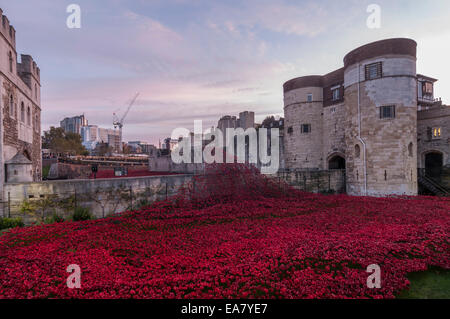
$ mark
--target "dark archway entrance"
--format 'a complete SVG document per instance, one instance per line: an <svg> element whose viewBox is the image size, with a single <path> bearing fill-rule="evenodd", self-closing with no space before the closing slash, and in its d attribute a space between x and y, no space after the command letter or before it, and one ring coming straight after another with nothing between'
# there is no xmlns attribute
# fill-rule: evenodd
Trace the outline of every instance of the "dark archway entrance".
<svg viewBox="0 0 450 319"><path fill-rule="evenodd" d="M344 158L338 155L335 155L329 159L329 170L338 169L342 170L346 168L346 163Z"/></svg>
<svg viewBox="0 0 450 319"><path fill-rule="evenodd" d="M442 174L443 160L443 154L441 153L436 152L432 152L425 155L425 164L426 174L431 177L436 178L440 178L441 174Z"/></svg>

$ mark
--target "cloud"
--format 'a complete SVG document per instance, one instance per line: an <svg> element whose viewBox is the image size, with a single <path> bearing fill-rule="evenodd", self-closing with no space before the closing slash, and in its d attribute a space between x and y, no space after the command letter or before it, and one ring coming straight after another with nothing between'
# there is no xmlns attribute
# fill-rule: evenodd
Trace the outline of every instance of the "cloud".
<svg viewBox="0 0 450 319"><path fill-rule="evenodd" d="M91 124L111 126L113 112L119 110L119 114L136 91L142 93L126 120L125 139L141 139L154 141L169 135L174 126L192 126L192 119L204 119L209 125L216 124L219 117L228 113L234 115L244 110L255 111L258 119L270 114L281 114L283 110L282 83L293 77L315 73L325 73L342 66L342 57L350 50L359 45L391 36L409 36L420 39L427 48L419 50L428 61L435 59L436 63L417 61L423 72L442 78L441 88L445 85L446 68L437 63L447 50L449 28L444 17L450 5L444 1L435 1L432 6L422 1L379 2L382 9L382 29L370 31L365 24L369 0L326 1L256 0L239 1L187 0L169 0L141 1L110 0L107 5L97 1L79 0L82 10L82 30L70 30L65 27L65 2L21 0L7 2L2 6L17 30L18 51L32 54L41 68L43 121L44 127L58 124L63 117L85 112Z"/></svg>

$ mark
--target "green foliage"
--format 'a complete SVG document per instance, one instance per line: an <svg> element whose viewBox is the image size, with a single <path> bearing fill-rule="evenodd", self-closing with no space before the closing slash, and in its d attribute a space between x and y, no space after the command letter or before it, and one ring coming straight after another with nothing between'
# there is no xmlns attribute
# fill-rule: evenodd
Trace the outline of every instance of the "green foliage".
<svg viewBox="0 0 450 319"><path fill-rule="evenodd" d="M50 224L64 222L65 220L64 218L60 216L55 213L55 214L52 215L45 218L44 223L46 224Z"/></svg>
<svg viewBox="0 0 450 319"><path fill-rule="evenodd" d="M77 207L72 215L72 220L75 221L82 221L89 220L93 219L93 215L90 213L89 209L82 207Z"/></svg>
<svg viewBox="0 0 450 319"><path fill-rule="evenodd" d="M42 138L42 147L47 148L51 150L56 153L62 154L79 155L85 155L89 153L82 144L82 137L78 134L69 132L65 132L63 128L59 128L51 127L49 131L44 132L44 136Z"/></svg>
<svg viewBox="0 0 450 319"><path fill-rule="evenodd" d="M30 201L29 201L26 200L21 203L19 210L22 214L30 214L34 215L34 214L36 210L36 206Z"/></svg>
<svg viewBox="0 0 450 319"><path fill-rule="evenodd" d="M412 273L407 276L410 281L410 285L409 289L402 291L397 298L404 299L450 299L450 271L436 268L432 268L425 272Z"/></svg>
<svg viewBox="0 0 450 319"><path fill-rule="evenodd" d="M48 166L43 166L42 173L42 177L44 180L47 179L48 175L50 171L50 168L51 166L46 165Z"/></svg>
<svg viewBox="0 0 450 319"><path fill-rule="evenodd" d="M12 218L0 217L0 230L18 227L23 227L24 225L24 224L21 218Z"/></svg>

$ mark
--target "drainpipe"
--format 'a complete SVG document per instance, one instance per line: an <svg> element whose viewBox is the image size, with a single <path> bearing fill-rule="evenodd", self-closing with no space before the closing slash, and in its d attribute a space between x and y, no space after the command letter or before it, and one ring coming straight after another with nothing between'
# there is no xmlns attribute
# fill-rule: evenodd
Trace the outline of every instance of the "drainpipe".
<svg viewBox="0 0 450 319"><path fill-rule="evenodd" d="M360 64L358 64L358 137L357 137L360 142L363 146L364 167L364 193L366 197L367 195L367 171L366 152L366 144L364 140L362 139L361 134L361 116L360 95L360 84L361 80L360 71Z"/></svg>

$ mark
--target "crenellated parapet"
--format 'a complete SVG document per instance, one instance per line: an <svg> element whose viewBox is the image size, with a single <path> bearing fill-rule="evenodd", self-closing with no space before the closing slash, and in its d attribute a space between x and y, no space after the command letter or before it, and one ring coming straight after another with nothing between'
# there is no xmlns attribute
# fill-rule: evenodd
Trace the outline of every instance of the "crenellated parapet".
<svg viewBox="0 0 450 319"><path fill-rule="evenodd" d="M3 11L0 7L0 20L1 18L0 25L0 33L5 40L10 44L13 50L15 50L16 46L16 42L15 35L16 31L12 25L11 26L9 20L6 15L3 15Z"/></svg>
<svg viewBox="0 0 450 319"><path fill-rule="evenodd" d="M17 63L17 72L18 74L27 85L31 88L33 83L33 78L40 86L40 70L36 63L30 55L23 55L22 53L21 58L21 63Z"/></svg>

